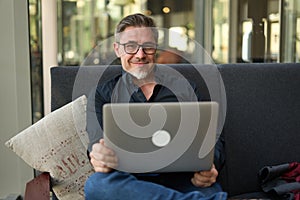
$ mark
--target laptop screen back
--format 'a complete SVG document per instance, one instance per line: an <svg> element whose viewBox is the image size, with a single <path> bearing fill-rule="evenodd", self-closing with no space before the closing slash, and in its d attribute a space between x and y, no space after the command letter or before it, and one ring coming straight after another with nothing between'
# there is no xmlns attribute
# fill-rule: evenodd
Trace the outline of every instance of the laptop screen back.
<svg viewBox="0 0 300 200"><path fill-rule="evenodd" d="M123 103L105 104L103 108L103 127L105 144L112 149L113 149L118 157L119 163L117 170L133 173L162 172L185 172L192 171L207 170L211 168L213 162L214 146L216 142L216 131L218 115L218 104L215 102L175 102L171 103Z"/></svg>

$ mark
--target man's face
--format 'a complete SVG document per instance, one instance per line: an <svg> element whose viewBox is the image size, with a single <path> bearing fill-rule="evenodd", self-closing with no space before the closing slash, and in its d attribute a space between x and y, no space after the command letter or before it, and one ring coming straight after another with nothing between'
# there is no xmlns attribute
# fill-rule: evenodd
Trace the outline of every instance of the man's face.
<svg viewBox="0 0 300 200"><path fill-rule="evenodd" d="M120 35L119 43L114 43L114 49L117 56L121 59L121 63L124 70L131 74L138 79L143 79L147 77L151 72L154 66L155 58L156 42L151 29L146 27L131 27L126 28ZM138 49L136 54L134 50L136 46ZM143 45L143 47L139 46L136 45ZM152 48L150 47L155 47L155 50ZM125 50L126 47L126 52ZM153 51L154 50L154 54Z"/></svg>

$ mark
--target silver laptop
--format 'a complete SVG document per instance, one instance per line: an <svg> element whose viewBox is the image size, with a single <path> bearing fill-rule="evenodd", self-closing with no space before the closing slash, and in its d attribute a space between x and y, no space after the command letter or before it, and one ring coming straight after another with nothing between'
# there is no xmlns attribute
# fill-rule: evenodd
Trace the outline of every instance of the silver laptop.
<svg viewBox="0 0 300 200"><path fill-rule="evenodd" d="M175 102L173 103L119 103L105 104L103 107L103 121L104 139L107 146L114 150L118 158L119 163L117 170L133 173L164 172L189 172L210 169L213 163L214 153L214 148L216 141L216 136L218 113L219 108L216 102Z"/></svg>

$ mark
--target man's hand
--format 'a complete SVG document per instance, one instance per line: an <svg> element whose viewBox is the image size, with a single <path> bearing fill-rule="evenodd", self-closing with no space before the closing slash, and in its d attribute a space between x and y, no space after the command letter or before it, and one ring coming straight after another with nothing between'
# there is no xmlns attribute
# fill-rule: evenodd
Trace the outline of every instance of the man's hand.
<svg viewBox="0 0 300 200"><path fill-rule="evenodd" d="M195 173L193 179L192 177L191 181L196 187L208 187L215 183L218 175L218 171L216 169L214 164L211 169L207 171L203 171L197 172Z"/></svg>
<svg viewBox="0 0 300 200"><path fill-rule="evenodd" d="M95 171L98 172L107 173L112 171L112 169L117 167L118 163L117 157L116 156L114 152L110 148L106 147L104 143L104 139L100 139L99 143L95 143L92 148L92 152L91 150L90 155L91 160L90 161L93 166Z"/></svg>

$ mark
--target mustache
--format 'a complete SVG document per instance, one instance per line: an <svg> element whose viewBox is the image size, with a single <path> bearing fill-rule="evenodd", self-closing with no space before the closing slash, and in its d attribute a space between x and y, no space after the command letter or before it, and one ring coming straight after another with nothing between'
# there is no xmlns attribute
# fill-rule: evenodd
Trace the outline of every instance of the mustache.
<svg viewBox="0 0 300 200"><path fill-rule="evenodd" d="M146 63L144 64L149 63L149 61L145 58L135 58L130 61L132 62Z"/></svg>

